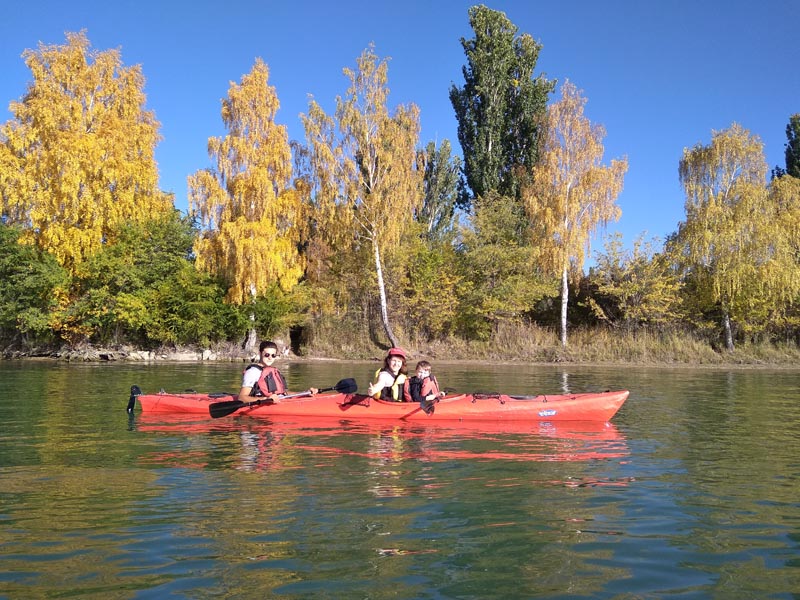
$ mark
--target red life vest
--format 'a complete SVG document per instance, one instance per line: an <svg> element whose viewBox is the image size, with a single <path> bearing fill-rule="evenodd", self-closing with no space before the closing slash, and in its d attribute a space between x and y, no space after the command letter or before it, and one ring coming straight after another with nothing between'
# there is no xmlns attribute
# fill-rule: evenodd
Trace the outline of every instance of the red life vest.
<svg viewBox="0 0 800 600"><path fill-rule="evenodd" d="M277 368L270 366L263 367L257 364L253 364L248 366L246 370L250 368L258 368L261 372L258 380L251 390L250 396L270 396L273 394L277 394L281 395L286 393L286 383L284 377Z"/></svg>
<svg viewBox="0 0 800 600"><path fill-rule="evenodd" d="M423 379L421 395L423 399L429 394L433 394L438 397L440 390L435 375L429 375Z"/></svg>
<svg viewBox="0 0 800 600"><path fill-rule="evenodd" d="M415 376L410 379L410 382L406 389L407 391L407 399L419 402L423 401L427 395L432 394L438 397L439 391L438 383L434 375L430 375L421 379Z"/></svg>

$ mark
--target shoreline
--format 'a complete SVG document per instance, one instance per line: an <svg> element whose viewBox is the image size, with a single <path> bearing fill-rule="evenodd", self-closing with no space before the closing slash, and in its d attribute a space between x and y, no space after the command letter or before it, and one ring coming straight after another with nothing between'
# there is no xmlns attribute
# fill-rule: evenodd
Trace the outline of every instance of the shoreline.
<svg viewBox="0 0 800 600"><path fill-rule="evenodd" d="M109 363L116 362L149 364L166 363L249 363L257 360L257 355L248 356L244 351L201 349L172 349L144 350L128 348L103 348L86 347L77 349L57 349L26 351L3 351L1 361L42 361L76 363ZM545 367L567 366L582 367L613 367L634 366L643 368L685 369L800 370L800 364L789 362L770 362L762 360L754 360L749 362L720 360L720 362L695 362L636 360L583 361L579 360L539 361L518 357L508 358L493 356L466 359L438 357L411 351L412 360L434 360L438 364L485 364L488 359L493 363L510 365L523 363ZM381 362L382 354L360 358L335 358L313 355L303 356L288 352L278 358L283 362Z"/></svg>

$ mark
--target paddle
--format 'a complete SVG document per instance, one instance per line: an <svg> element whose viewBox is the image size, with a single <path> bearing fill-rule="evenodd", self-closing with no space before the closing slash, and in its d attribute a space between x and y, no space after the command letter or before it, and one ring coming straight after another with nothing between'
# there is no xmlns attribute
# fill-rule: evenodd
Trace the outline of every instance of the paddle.
<svg viewBox="0 0 800 600"><path fill-rule="evenodd" d="M214 403L209 405L209 413L212 418L220 418L231 414L240 409L270 402L269 398L263 398L248 402L237 400ZM357 392L357 384L354 379L350 378L341 380L331 387L319 389L318 392L323 392L335 390L340 393L351 394ZM311 390L282 396L280 400L291 398L311 395Z"/></svg>
<svg viewBox="0 0 800 600"><path fill-rule="evenodd" d="M437 397L431 400L423 400L419 403L419 407L406 414L401 416L400 419L404 420L420 411L424 411L428 415L434 414L435 408L435 404L439 402L441 398ZM449 388L444 390L445 395L455 392L455 390Z"/></svg>
<svg viewBox="0 0 800 600"><path fill-rule="evenodd" d="M418 412L423 411L430 416L434 411L434 404L440 400L438 398L430 401L424 400L418 404L420 405L411 411L399 417L400 420L405 420Z"/></svg>
<svg viewBox="0 0 800 600"><path fill-rule="evenodd" d="M135 402L137 397L142 394L141 389L136 385L131 386L131 393L127 407L127 412L132 413L135 406Z"/></svg>

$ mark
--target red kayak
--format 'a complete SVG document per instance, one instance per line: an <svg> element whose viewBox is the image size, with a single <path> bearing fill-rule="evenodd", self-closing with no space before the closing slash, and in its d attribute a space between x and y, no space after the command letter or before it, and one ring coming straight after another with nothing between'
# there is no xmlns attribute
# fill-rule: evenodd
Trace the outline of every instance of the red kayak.
<svg viewBox="0 0 800 600"><path fill-rule="evenodd" d="M319 393L313 396L308 392L289 394L276 403L255 399L251 402L240 402L235 394L169 393L143 394L136 385L132 387L128 411L132 411L137 398L144 413L201 414L217 418L229 415L260 417L306 417L356 420L369 419L436 422L487 422L608 421L616 414L629 395L628 390L565 394L553 394L530 396L519 396L496 393L479 393L448 395L425 407L415 403L383 401L347 391L356 389L354 380L342 380L330 389L334 393Z"/></svg>

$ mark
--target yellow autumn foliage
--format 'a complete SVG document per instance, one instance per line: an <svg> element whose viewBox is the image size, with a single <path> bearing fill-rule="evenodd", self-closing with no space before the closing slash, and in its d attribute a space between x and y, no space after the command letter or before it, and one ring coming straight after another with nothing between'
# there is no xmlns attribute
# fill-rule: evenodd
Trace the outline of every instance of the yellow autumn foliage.
<svg viewBox="0 0 800 600"><path fill-rule="evenodd" d="M539 249L543 269L561 277L561 343L564 348L567 342L567 310L569 278L581 274L592 233L609 222L619 219L621 212L615 201L622 189L624 176L627 170L627 159L614 160L607 166L602 164L604 127L591 123L584 113L585 99L574 85L567 81L561 87L561 98L548 107L545 137L540 150L540 160L532 169L530 180L522 189L522 199L530 219L533 242Z"/></svg>
<svg viewBox="0 0 800 600"><path fill-rule="evenodd" d="M123 67L119 50L93 51L84 32L67 34L67 45L40 45L38 49L24 51L23 58L34 76L23 99L9 104L14 117L0 128L0 210L11 222L24 226L22 241L33 243L54 255L60 263L71 271L106 243L113 243L122 224L148 220L172 208L172 198L158 190L158 170L154 157L159 125L152 112L145 110L144 78L139 66Z"/></svg>
<svg viewBox="0 0 800 600"><path fill-rule="evenodd" d="M609 166L602 165L604 127L591 123L584 113L585 99L574 85L567 81L561 87L561 98L549 106L546 135L541 149L540 162L534 167L531 182L523 191L523 200L531 220L534 244L541 248L543 267L559 277L565 269L574 275L580 275L591 234L599 227L618 219L621 212L615 201L622 189L624 175L627 170L627 159L613 160Z"/></svg>
<svg viewBox="0 0 800 600"><path fill-rule="evenodd" d="M685 149L679 165L679 174L686 198L685 204L686 216L671 244L676 260L693 280L699 295L721 308L725 317L733 319L746 328L754 323L759 325L769 320L776 321L787 301L794 299L800 289L800 270L797 265L798 235L798 212L800 193L796 179L790 176L781 177L768 186L766 181L767 169L762 140L735 122L729 129L713 132L711 142Z"/></svg>
<svg viewBox="0 0 800 600"><path fill-rule="evenodd" d="M258 58L253 68L239 83L231 83L227 99L223 99L221 115L229 134L221 138L211 137L208 143L209 155L215 162L215 168L202 170L189 177L190 208L199 219L202 230L195 245L198 268L220 277L229 284L227 300L234 304L245 304L277 283L287 291L297 284L303 273L304 263L298 249L305 223L302 196L291 184L291 154L286 127L275 123L279 102L274 88L268 84L268 66Z"/></svg>
<svg viewBox="0 0 800 600"><path fill-rule="evenodd" d="M302 116L308 147L309 182L314 200L314 218L328 243L340 251L368 247L374 263L383 324L390 342L398 345L389 322L383 272L385 257L393 253L409 230L414 212L422 203L422 171L416 168L417 146L420 131L419 110L414 104L398 106L392 114L388 107L388 60L379 60L372 46L360 54L355 70L346 67L343 71L350 83L344 96L337 97L335 116L328 116L316 101L311 100L308 114Z"/></svg>

